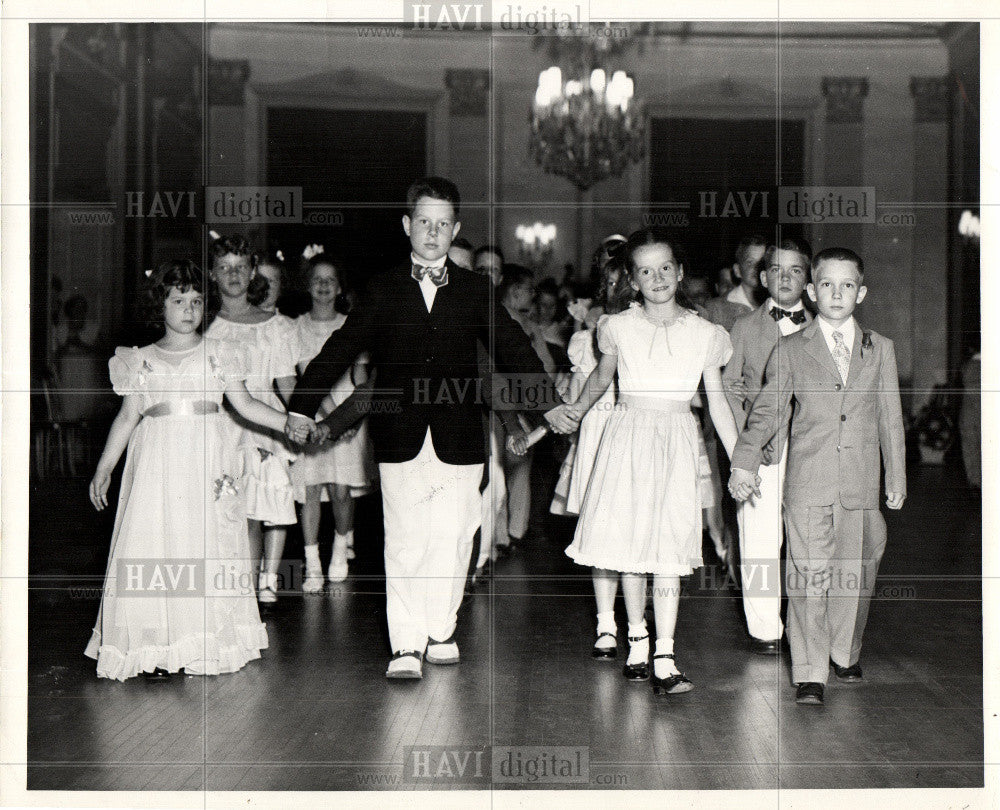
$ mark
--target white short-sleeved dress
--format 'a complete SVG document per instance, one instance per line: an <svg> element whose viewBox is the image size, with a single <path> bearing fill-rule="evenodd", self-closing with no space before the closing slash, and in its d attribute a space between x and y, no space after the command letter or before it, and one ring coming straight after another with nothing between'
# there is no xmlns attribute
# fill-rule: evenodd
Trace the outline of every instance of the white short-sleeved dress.
<svg viewBox="0 0 1000 810"><path fill-rule="evenodd" d="M293 492L288 466L295 457L281 434L249 423L230 410L230 440L242 450L244 463L242 479L246 497L247 517L276 525L295 524L296 520ZM254 324L235 323L218 315L206 331L206 336L246 347L251 368L245 384L251 396L283 412L286 408L274 389L274 381L279 378L295 376L297 330L294 320L277 313L265 321Z"/></svg>
<svg viewBox="0 0 1000 810"><path fill-rule="evenodd" d="M305 487L310 485L334 483L352 486L352 495L357 496L363 493L377 476L367 419L360 422L358 431L351 439L304 448L292 465L290 471L296 501L305 502ZM298 351L297 364L304 365L316 357L332 333L342 327L348 317L338 312L334 320L320 321L313 319L310 313L305 313L295 320ZM355 389L352 379L353 365L332 388L331 397L335 405L341 405ZM326 501L329 495L324 491L321 498Z"/></svg>
<svg viewBox="0 0 1000 810"><path fill-rule="evenodd" d="M159 668L174 672L185 666L204 674L232 673L258 657L269 641L254 596L242 492L237 485L240 461L226 435L229 418L220 407L228 384L247 378L248 362L241 348L206 338L197 346L185 352L166 351L154 345L137 348L118 348L108 364L115 393L140 396L140 410L144 415L130 436L111 543L105 588L97 620L84 654L97 660L98 676L120 680Z"/></svg>
<svg viewBox="0 0 1000 810"><path fill-rule="evenodd" d="M698 423L689 406L705 368L724 366L733 351L727 332L688 310L669 325L649 318L640 304L633 304L629 309L608 317L598 326L598 348L602 353L618 355L619 403L607 420L583 502L575 536L566 553L580 564L625 572L685 575L701 565L702 537Z"/></svg>
<svg viewBox="0 0 1000 810"><path fill-rule="evenodd" d="M613 383L587 413L581 422L578 434L577 447L568 488L566 510L573 514L579 514L590 479L601 438L608 420L615 407L615 387ZM579 372L589 376L599 363L594 348L594 330L587 330L573 334L568 349L568 353L573 364L573 373ZM601 322L609 316L602 316Z"/></svg>

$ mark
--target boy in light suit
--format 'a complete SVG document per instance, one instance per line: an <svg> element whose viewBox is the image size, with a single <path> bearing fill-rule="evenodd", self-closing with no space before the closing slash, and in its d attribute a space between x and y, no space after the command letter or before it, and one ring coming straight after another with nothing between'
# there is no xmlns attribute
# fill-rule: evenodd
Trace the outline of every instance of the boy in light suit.
<svg viewBox="0 0 1000 810"><path fill-rule="evenodd" d="M768 362L764 386L754 403L733 453L729 489L737 501L760 495L758 471L766 445L777 436L776 452L782 449L784 430L788 426L788 460L784 496L789 607L787 632L792 658L792 679L797 686L796 703L821 705L831 660L839 680L860 681L859 654L873 586L886 540L886 526L878 506L880 448L885 467L886 504L891 509L900 509L906 496L905 443L893 341L858 325L852 313L865 296L863 260L847 248L829 248L814 256L808 294L817 305L819 316L802 331L780 339Z"/></svg>
<svg viewBox="0 0 1000 810"><path fill-rule="evenodd" d="M737 319L730 332L734 350L722 376L728 401L741 431L764 382L764 372L769 357L781 337L797 332L813 320L800 300L809 277L811 248L805 240L791 237L767 247L760 265L760 283L770 294L766 302L752 312ZM760 495L739 505L737 514L739 533L743 602L752 653L778 655L784 629L780 615L780 553L782 542L782 494L787 452L775 453L769 448L760 471Z"/></svg>

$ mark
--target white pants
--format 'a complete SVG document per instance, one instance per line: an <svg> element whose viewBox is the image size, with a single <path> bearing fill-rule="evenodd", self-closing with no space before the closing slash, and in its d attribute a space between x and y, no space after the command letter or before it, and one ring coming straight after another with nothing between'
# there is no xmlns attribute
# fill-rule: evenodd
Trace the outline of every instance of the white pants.
<svg viewBox="0 0 1000 810"><path fill-rule="evenodd" d="M423 651L429 638L439 641L447 640L455 630L457 613L462 600L474 535L481 518L481 496L479 491L484 465L452 465L443 463L436 457L429 428L418 456L408 462L379 464L384 513L387 616L392 651L409 650Z"/></svg>
<svg viewBox="0 0 1000 810"><path fill-rule="evenodd" d="M750 635L761 640L781 639L784 630L780 615L781 588L780 555L783 534L782 511L782 495L787 456L787 442L778 465L761 465L758 474L761 478L759 498L754 497L740 505L737 512L739 533L743 606Z"/></svg>
<svg viewBox="0 0 1000 810"><path fill-rule="evenodd" d="M507 493L507 523L506 528L511 538L518 541L523 539L528 530L531 504L531 471L533 459L533 450L529 450L525 456L517 456L504 449L504 470Z"/></svg>
<svg viewBox="0 0 1000 810"><path fill-rule="evenodd" d="M482 497L481 535L480 548L476 568L483 567L487 560L493 558L495 545L500 542L507 542L506 511L505 507L506 489L502 459L504 450L498 435L499 428L490 431L491 452L489 463L489 481Z"/></svg>

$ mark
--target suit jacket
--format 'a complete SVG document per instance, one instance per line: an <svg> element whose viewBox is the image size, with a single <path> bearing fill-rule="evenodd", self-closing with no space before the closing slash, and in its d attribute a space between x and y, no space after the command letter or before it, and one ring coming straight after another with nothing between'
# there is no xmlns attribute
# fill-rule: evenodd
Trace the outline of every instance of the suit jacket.
<svg viewBox="0 0 1000 810"><path fill-rule="evenodd" d="M885 489L905 494L905 441L893 341L857 326L847 381L844 385L816 319L799 332L781 338L770 356L765 373L765 384L755 400L732 456L731 467L757 472L765 445L789 425L788 456L784 496L786 503L801 506L829 506L839 501L845 509L874 509L879 507L879 451L885 466Z"/></svg>
<svg viewBox="0 0 1000 810"><path fill-rule="evenodd" d="M289 403L289 410L313 416L331 386L362 351L368 351L379 375L369 420L377 463L396 463L412 460L421 449L429 426L437 457L448 464L477 464L486 460L482 418L483 386L477 362L477 341L493 349L497 369L532 387L528 399L519 409L545 411L562 402L525 334L499 303L492 304L489 279L462 269L448 259L448 283L437 289L431 312L427 312L419 283L412 278L410 263L371 279L367 292L340 329L333 333L315 359L308 365Z"/></svg>
<svg viewBox="0 0 1000 810"><path fill-rule="evenodd" d="M766 302L755 310L738 318L734 323L730 332L733 348L733 353L722 374L724 386L728 390L728 383L741 380L747 385L747 396L743 397L726 391L726 395L740 431L745 426L748 413L763 385L766 366L774 347L782 336L778 323L770 315L768 303ZM812 320L813 315L804 309L806 320L805 328Z"/></svg>
<svg viewBox="0 0 1000 810"><path fill-rule="evenodd" d="M706 319L723 327L726 331L730 332L736 319L753 311L753 309L741 303L727 300L725 295L707 300L705 305L699 313Z"/></svg>

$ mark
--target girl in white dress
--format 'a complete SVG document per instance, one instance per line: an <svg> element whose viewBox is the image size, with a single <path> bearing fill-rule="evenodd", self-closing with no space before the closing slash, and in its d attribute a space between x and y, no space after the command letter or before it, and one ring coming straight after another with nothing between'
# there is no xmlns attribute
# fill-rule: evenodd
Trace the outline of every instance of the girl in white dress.
<svg viewBox="0 0 1000 810"><path fill-rule="evenodd" d="M226 438L228 418L221 410L223 395L244 419L280 432L287 420L284 413L252 398L247 391L248 361L241 348L199 335L204 312L203 273L187 260L165 263L152 276L145 292L151 322L164 326L165 335L154 344L140 348L119 347L108 364L114 392L124 397L88 491L96 509L105 509L111 474L128 445L111 545L104 596L86 654L97 660L97 676L122 680L142 672L162 677L183 669L188 674L216 674L237 671L269 645L254 598L246 521L238 479L239 462Z"/></svg>
<svg viewBox="0 0 1000 810"><path fill-rule="evenodd" d="M368 434L367 420L363 420L334 442L305 448L290 469L296 500L302 503L301 517L305 555L304 592L315 592L323 589L323 574L319 558L318 543L321 500L331 499L335 522L334 545L326 577L332 582L342 582L348 575L348 561L353 555L354 498L375 479L374 458ZM298 367L301 372L319 352L331 334L346 323L348 306L341 271L329 257L321 253L309 260L306 280L312 303L312 309L295 320L299 350ZM357 384L367 382L366 363L363 355L334 387L324 404L322 416L326 415L348 398Z"/></svg>
<svg viewBox="0 0 1000 810"><path fill-rule="evenodd" d="M728 454L737 440L737 427L722 391L720 370L733 352L727 332L682 306L674 297L684 273L675 244L657 228L634 232L625 249L630 286L640 298L623 311L606 318L598 327L599 362L578 399L547 414L556 430L570 431L619 375L619 408L612 411L602 436L574 538L566 553L579 563L623 573L623 588L629 623L629 654L623 673L631 680L648 680L649 639L644 618L647 574L654 574L653 604L657 636L653 678L654 694L687 692L693 685L675 666L673 639L679 600L680 578L702 564L698 426L689 406L700 380L704 379L711 417Z"/></svg>
<svg viewBox="0 0 1000 810"><path fill-rule="evenodd" d="M257 258L244 238L236 236L216 239L210 247L212 266L209 275L221 298L221 309L206 331L206 336L238 344L247 348L251 366L247 386L254 397L282 411L295 383L295 323L281 314L264 311L259 306L267 296L268 283L256 270ZM273 604L279 591L278 571L284 548L287 525L297 522L288 466L294 455L280 434L243 422L237 414L230 414L232 418L230 434L232 442L241 449L244 461L243 476L252 553L258 560L263 545L263 564L258 580L258 601Z"/></svg>

